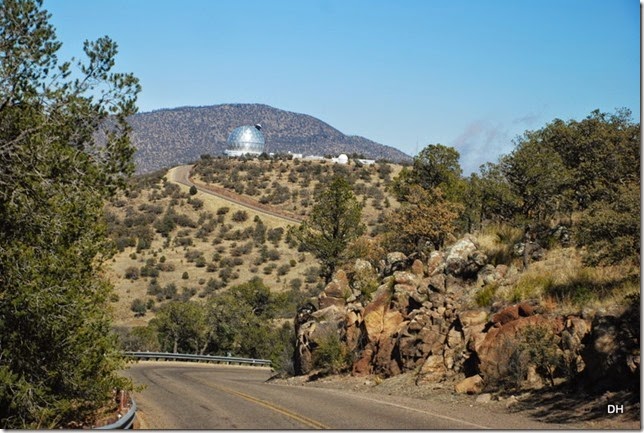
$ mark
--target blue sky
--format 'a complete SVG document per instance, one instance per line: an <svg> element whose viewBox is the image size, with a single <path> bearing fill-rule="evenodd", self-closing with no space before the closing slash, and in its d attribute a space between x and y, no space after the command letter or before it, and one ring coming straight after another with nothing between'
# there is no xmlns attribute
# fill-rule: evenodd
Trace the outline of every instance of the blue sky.
<svg viewBox="0 0 644 433"><path fill-rule="evenodd" d="M582 119L596 108L609 113L622 106L631 109L637 122L640 116L640 4L635 0L465 0L172 0L45 0L44 7L50 11L62 45L61 59L82 54L82 41L108 35L120 45L116 69L139 76L143 87L139 100L140 111L186 106L198 106L228 103L263 103L282 109L315 116L347 134L360 135L413 155L432 142L457 148L465 174L477 170L479 165L513 150L512 140L528 129L538 129L554 119Z"/></svg>

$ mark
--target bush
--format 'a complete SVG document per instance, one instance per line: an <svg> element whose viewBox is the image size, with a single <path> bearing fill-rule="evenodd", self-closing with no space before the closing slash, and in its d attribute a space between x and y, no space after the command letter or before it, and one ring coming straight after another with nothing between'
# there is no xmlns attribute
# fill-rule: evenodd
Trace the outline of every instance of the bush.
<svg viewBox="0 0 644 433"><path fill-rule="evenodd" d="M285 264L280 266L277 268L277 275L280 276L286 275L289 271L290 271L291 267L289 264Z"/></svg>
<svg viewBox="0 0 644 433"><path fill-rule="evenodd" d="M247 212L243 210L239 210L239 211L234 212L232 216L232 220L235 222L244 222L249 219L248 218L248 214Z"/></svg>
<svg viewBox="0 0 644 433"><path fill-rule="evenodd" d="M533 326L528 326L520 330L509 360L509 370L505 380L507 384L517 389L521 387L522 383L526 378L528 371L528 367L531 365L535 367L538 374L547 380L550 386L554 386L554 376L556 371L564 367L563 353L558 346L558 338L551 328L544 325L535 325Z"/></svg>
<svg viewBox="0 0 644 433"><path fill-rule="evenodd" d="M350 353L346 345L341 342L339 337L335 332L331 332L320 340L318 346L313 353L313 365L317 368L321 369L328 373L335 374L344 370L348 367L350 360Z"/></svg>
<svg viewBox="0 0 644 433"><path fill-rule="evenodd" d="M147 310L146 304L145 301L139 298L135 298L137 299L134 299L131 305L131 309L135 314L136 317L144 316Z"/></svg>
<svg viewBox="0 0 644 433"><path fill-rule="evenodd" d="M124 274L125 278L129 279L133 281L138 279L140 275L139 269L137 267L131 266L126 269Z"/></svg>
<svg viewBox="0 0 644 433"><path fill-rule="evenodd" d="M491 305L498 286L497 284L488 284L482 288L479 292L477 292L475 296L475 300L476 304L480 307L486 307Z"/></svg>

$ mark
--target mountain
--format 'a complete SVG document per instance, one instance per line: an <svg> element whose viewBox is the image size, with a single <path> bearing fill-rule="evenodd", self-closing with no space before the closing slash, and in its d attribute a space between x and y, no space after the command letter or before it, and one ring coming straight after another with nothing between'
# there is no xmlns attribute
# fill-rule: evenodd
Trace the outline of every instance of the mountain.
<svg viewBox="0 0 644 433"><path fill-rule="evenodd" d="M204 154L222 155L226 147L226 141L231 131L240 125L261 123L269 152L282 153L290 152L308 155L332 155L357 153L371 159L385 159L395 162L411 161L410 156L392 147L380 144L359 136L347 136L324 122L312 116L282 110L262 104L224 104L211 106L165 109L136 114L129 119L133 129L132 140L137 149L135 156L138 173L150 172L157 169L194 161Z"/></svg>

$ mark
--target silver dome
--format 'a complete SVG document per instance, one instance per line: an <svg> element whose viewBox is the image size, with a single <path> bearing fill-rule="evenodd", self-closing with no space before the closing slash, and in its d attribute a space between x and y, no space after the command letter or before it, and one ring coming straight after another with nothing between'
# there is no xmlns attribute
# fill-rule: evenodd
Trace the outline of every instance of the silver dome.
<svg viewBox="0 0 644 433"><path fill-rule="evenodd" d="M240 156L244 154L262 154L265 150L265 139L260 129L260 125L253 126L249 125L245 125L234 129L230 134L227 140L227 148L225 152L227 155L234 156Z"/></svg>

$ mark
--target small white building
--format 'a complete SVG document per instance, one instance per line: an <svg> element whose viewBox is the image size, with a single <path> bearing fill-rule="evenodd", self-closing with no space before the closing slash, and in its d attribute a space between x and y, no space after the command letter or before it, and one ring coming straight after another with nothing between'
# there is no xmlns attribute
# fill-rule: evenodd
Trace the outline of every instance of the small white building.
<svg viewBox="0 0 644 433"><path fill-rule="evenodd" d="M332 161L335 163L346 165L349 161L348 156L345 154L341 154L336 158L332 158Z"/></svg>

